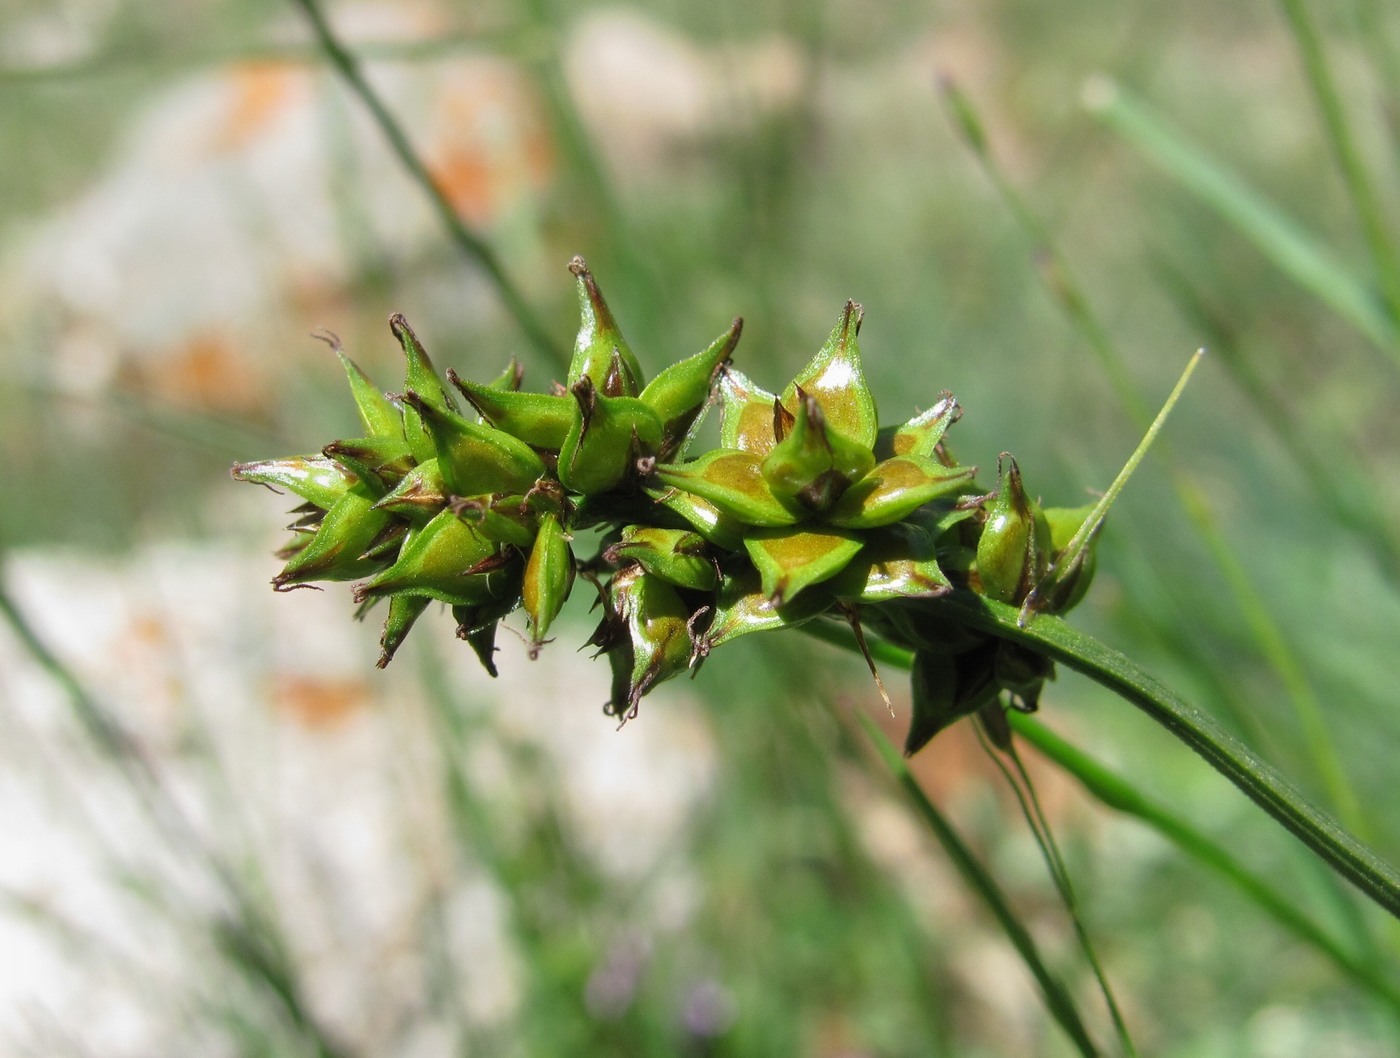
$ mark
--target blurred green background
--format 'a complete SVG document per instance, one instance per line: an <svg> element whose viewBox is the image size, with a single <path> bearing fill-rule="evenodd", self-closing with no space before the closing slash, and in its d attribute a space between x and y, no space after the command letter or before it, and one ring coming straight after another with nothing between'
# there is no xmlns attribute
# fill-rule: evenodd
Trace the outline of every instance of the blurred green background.
<svg viewBox="0 0 1400 1058"><path fill-rule="evenodd" d="M853 721L864 710L902 737L908 690L886 671L900 717L890 722L860 663L799 638L728 646L691 682L664 686L621 733L601 713L607 673L571 652L590 627L584 603L538 663L508 643L493 683L439 620L379 674L372 627L353 624L348 591L270 593L284 501L228 481L229 463L313 449L354 427L337 364L308 333L328 328L386 389L398 384L388 313L405 313L440 365L488 378L516 355L535 389L563 371L528 341L478 266L463 257L287 2L8 1L0 20L0 537L11 626L0 638L0 817L11 836L0 862L6 968L0 971L0 1030L9 1054L1070 1055L1002 935L916 823ZM655 370L745 317L736 363L764 386L779 386L816 350L848 297L863 302L866 365L885 421L901 421L950 388L967 411L950 439L961 460L989 468L1008 450L1047 503L1074 505L1107 486L1142 432L1133 401L1155 408L1195 347L1213 350L1150 459L1114 510L1100 545L1099 580L1073 620L1212 712L1393 861L1400 859L1400 791L1393 779L1399 532L1400 271L1400 9L1385 3L970 3L424 3L335 3L328 12L458 213L485 238L561 350L577 326L567 259L586 256L643 365ZM1398 1018L1210 872L1138 825L1110 814L1026 749L1097 947L1142 1054L1387 1056L1400 1047ZM1352 898L1282 832L1167 735L1087 681L1066 673L1043 699L1043 719L1230 848L1356 951L1390 971L1400 932ZM1114 1054L1109 1020L1015 800L968 731L952 731L914 761L925 787L985 859ZM987 133L990 170L944 105L939 75L965 92ZM50 671L16 631L24 625L52 651Z"/></svg>

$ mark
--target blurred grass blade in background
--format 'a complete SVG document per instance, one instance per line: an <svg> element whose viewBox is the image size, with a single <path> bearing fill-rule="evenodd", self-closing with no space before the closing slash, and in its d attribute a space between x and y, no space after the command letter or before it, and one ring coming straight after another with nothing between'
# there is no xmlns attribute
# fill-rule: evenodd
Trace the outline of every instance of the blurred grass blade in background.
<svg viewBox="0 0 1400 1058"><path fill-rule="evenodd" d="M1305 73L1336 163L1343 177L1371 256L1380 298L1387 311L1393 338L1395 329L1400 327L1400 255L1391 221L1387 216L1370 177L1353 133L1352 120L1342 103L1321 36L1305 0L1278 0L1299 52Z"/></svg>
<svg viewBox="0 0 1400 1058"><path fill-rule="evenodd" d="M1028 714L1011 711L1006 714L1012 729L1074 778L1104 806L1138 818L1191 857L1222 875L1286 930L1305 942L1400 1013L1400 989L1388 979L1378 965L1351 954L1300 908L1268 882L1240 863L1233 854L1182 818L1152 801L1130 782L1118 776ZM868 641L869 654L878 661L906 670L912 665L914 653L882 640ZM847 629L817 623L802 628L810 636L860 654L861 648Z"/></svg>
<svg viewBox="0 0 1400 1058"><path fill-rule="evenodd" d="M928 829L936 838L968 886L981 898L998 922L1037 982L1047 1008L1085 1058L1100 1054L1089 1035L1071 994L1060 979L1048 969L1031 934L1017 916L990 872L976 858L970 849L924 792L895 748L869 717L861 713L858 718L879 755Z"/></svg>
<svg viewBox="0 0 1400 1058"><path fill-rule="evenodd" d="M413 147L407 134L366 79L356 58L336 37L317 0L290 0L302 9L327 59L369 111L404 168L430 199L446 231L467 259L486 273L509 314L544 361L567 365L569 355L551 337L514 282L508 275L492 247L462 219Z"/></svg>
<svg viewBox="0 0 1400 1058"><path fill-rule="evenodd" d="M1343 822L1364 837L1369 825L1326 722L1320 700L1293 647L1221 527L1206 492L1187 463L1178 456L1167 440L1157 444L1157 456L1168 469L1170 482L1183 512L1191 521L1241 613L1261 655L1273 669L1283 687L1305 737L1306 752ZM1099 318L1049 232L1005 174L988 143L983 124L972 103L954 80L941 77L941 89L957 126L1033 248L1046 254L1040 277L1097 354L1123 406L1142 433L1150 428L1152 413L1133 380L1126 359ZM1241 721L1248 708L1238 705ZM1249 730L1248 722L1237 722L1240 729Z"/></svg>
<svg viewBox="0 0 1400 1058"><path fill-rule="evenodd" d="M1124 87L1107 78L1097 77L1086 83L1083 100L1091 112L1249 239L1273 265L1304 289L1310 291L1374 342L1400 367L1400 332L1376 289L1334 257L1328 248L1224 167L1204 154L1160 119L1153 110Z"/></svg>

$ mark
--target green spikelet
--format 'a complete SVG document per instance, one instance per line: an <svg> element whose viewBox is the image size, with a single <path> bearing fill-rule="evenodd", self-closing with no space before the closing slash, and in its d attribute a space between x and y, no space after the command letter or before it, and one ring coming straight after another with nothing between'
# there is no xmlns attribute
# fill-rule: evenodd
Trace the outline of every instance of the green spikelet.
<svg viewBox="0 0 1400 1058"><path fill-rule="evenodd" d="M948 391L902 425L880 429L858 342L862 309L851 301L815 355L776 396L730 366L741 332L740 319L701 350L657 371L649 384L587 265L573 259L581 319L565 383L547 392L526 392L518 363L481 382L447 371L445 385L413 329L397 314L389 322L405 359L400 395L384 395L335 342L364 434L331 442L317 455L235 464L233 477L295 494L291 542L273 585L280 591L321 581L358 580L352 596L362 609L387 598L379 664L386 666L434 601L450 605L459 633L493 677L499 624L521 609L532 656L561 628L566 601L580 578L598 589L604 617L590 640L613 669L607 712L624 720L636 715L641 697L738 637L834 618L915 651L913 717L905 749L913 753L945 726L973 712L1004 735L1006 708L1034 709L1053 668L1043 654L990 637L964 619L945 597L972 592L1033 610L1066 611L1081 599L1093 573L1090 509L1040 508L1025 489L1017 462L1003 454L994 492L977 486L975 468L956 465L944 442L962 410ZM719 445L695 455L709 407L717 409Z"/></svg>

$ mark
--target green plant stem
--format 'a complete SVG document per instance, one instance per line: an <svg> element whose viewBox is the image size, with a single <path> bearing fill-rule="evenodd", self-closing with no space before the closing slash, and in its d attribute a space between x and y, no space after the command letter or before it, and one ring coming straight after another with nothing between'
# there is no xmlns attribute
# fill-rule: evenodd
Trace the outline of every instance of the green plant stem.
<svg viewBox="0 0 1400 1058"><path fill-rule="evenodd" d="M1037 609L1036 602L1046 588L1054 585L1063 572L1075 570L1114 502L1145 457L1180 397L1205 352L1200 348L1190 359L1166 401L1145 431L1139 443L1089 515L1075 532L1054 565L1028 594L1021 608L1023 625Z"/></svg>
<svg viewBox="0 0 1400 1058"><path fill-rule="evenodd" d="M1348 976L1400 1012L1400 991L1370 964L1352 955L1317 923L1295 907L1270 884L1241 863L1230 852L1184 820L1140 793L1129 783L1035 719L1012 710L1007 715L1014 730L1083 785L1088 792L1106 806L1139 819L1189 855L1222 875L1286 930L1318 950ZM861 653L848 628L830 622L811 622L801 627L809 635L855 653ZM875 661L908 671L912 664L913 652L884 640L868 637L869 654Z"/></svg>
<svg viewBox="0 0 1400 1058"><path fill-rule="evenodd" d="M1205 713L1193 707L1133 664L1127 657L1084 635L1057 617L1043 615L1023 628L1017 625L1017 609L961 591L929 604L962 620L967 626L1033 647L1045 655L1083 673L1136 706L1194 750L1341 875L1395 917L1400 917L1400 873L1326 814L1316 808L1277 771Z"/></svg>
<svg viewBox="0 0 1400 1058"><path fill-rule="evenodd" d="M1375 968L1352 955L1320 926L1294 906L1271 885L1247 869L1227 849L1147 797L1120 776L1029 715L1013 711L1007 714L1013 730L1045 756L1077 779L1101 803L1140 820L1235 885L1289 931L1324 954L1351 979L1400 1013L1400 990L1378 974Z"/></svg>
<svg viewBox="0 0 1400 1058"><path fill-rule="evenodd" d="M1035 978L1048 1009L1084 1056L1093 1056L1099 1053L1092 1041L1065 986L1047 968L1032 937L1016 916L996 882L921 788L901 755L869 717L861 713L859 719L879 755L969 887L981 896Z"/></svg>
<svg viewBox="0 0 1400 1058"><path fill-rule="evenodd" d="M1033 781L1012 741L1001 747L993 745L979 716L973 723L980 746L999 771L1015 796L1072 925L1084 956L1097 982L1109 1013L1125 1058L1137 1058L1138 1053L1119 1004L1084 921L1068 869L1043 809Z"/></svg>
<svg viewBox="0 0 1400 1058"><path fill-rule="evenodd" d="M0 616L33 662L65 693L76 716L88 734L108 757L118 763L125 774L132 775L136 759L133 746L125 735L110 719L67 666L50 650L26 619L3 583L3 554L0 552Z"/></svg>
<svg viewBox="0 0 1400 1058"><path fill-rule="evenodd" d="M1381 296L1388 310L1392 327L1400 323L1400 257L1385 215L1365 167L1339 96L1319 33L1304 0L1278 0L1302 58L1304 70L1337 163L1348 189L1373 261Z"/></svg>
<svg viewBox="0 0 1400 1058"><path fill-rule="evenodd" d="M493 249L462 220L411 144L403 129L365 77L357 59L336 37L316 0L291 0L304 12L326 57L369 112L407 173L427 195L450 237L467 259L485 272L508 311L530 343L541 356L556 363L568 365L569 353L556 343L507 274Z"/></svg>

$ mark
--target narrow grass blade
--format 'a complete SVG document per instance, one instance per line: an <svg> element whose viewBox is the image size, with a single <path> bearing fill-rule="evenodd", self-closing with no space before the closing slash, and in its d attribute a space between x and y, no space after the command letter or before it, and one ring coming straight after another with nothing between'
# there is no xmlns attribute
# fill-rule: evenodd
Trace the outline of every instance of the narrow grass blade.
<svg viewBox="0 0 1400 1058"><path fill-rule="evenodd" d="M1400 590L1400 541L1390 518L1357 467L1357 455L1341 440L1334 449L1323 445L1317 431L1299 432L1296 414L1268 386L1241 347L1237 335L1222 314L1210 306L1188 276L1165 261L1158 266L1165 287L1184 317L1206 337L1214 362L1221 365L1298 468L1316 501L1316 509L1327 513L1353 536L1356 543L1370 552L1378 568L1395 587Z"/></svg>
<svg viewBox="0 0 1400 1058"><path fill-rule="evenodd" d="M931 603L973 627L1026 645L1086 675L1133 704L1188 745L1334 869L1390 914L1400 918L1400 872L1306 799L1278 771L1231 735L1215 719L1195 708L1136 666L1130 659L1078 631L1059 618L1042 614L1025 627L1019 626L1017 609L961 591Z"/></svg>
<svg viewBox="0 0 1400 1058"><path fill-rule="evenodd" d="M1043 809L1034 784L1012 741L998 747L993 747L979 717L974 724L980 746L996 766L1015 796L1072 925L1081 949L1098 984L1117 1034L1120 1046L1126 1058L1136 1058L1138 1053L1115 995L1083 919L1069 872ZM1010 767L1003 756L1011 761Z"/></svg>
<svg viewBox="0 0 1400 1058"><path fill-rule="evenodd" d="M462 220L410 142L406 133L364 76L357 58L338 40L316 0L292 0L304 13L325 56L369 112L407 173L422 189L433 205L445 229L466 258L485 272L507 310L541 357L566 366L570 354L553 339L507 274L491 246Z"/></svg>
<svg viewBox="0 0 1400 1058"><path fill-rule="evenodd" d="M63 690L77 719L104 759L121 774L143 812L176 853L202 865L227 902L226 912L212 914L202 922L219 951L301 1036L320 1058L339 1058L346 1053L306 1006L297 969L274 916L266 911L226 861L204 841L176 799L169 793L154 765L78 677L41 639L3 585L3 557L0 553L0 617L35 664Z"/></svg>
<svg viewBox="0 0 1400 1058"><path fill-rule="evenodd" d="M1100 77L1089 81L1085 90L1086 107L1108 126L1249 239L1282 272L1330 306L1400 363L1400 331L1371 287L1332 255L1328 248L1237 177L1186 140L1123 87Z"/></svg>
<svg viewBox="0 0 1400 1058"><path fill-rule="evenodd" d="M1381 295L1393 331L1400 322L1400 255L1392 230L1357 146L1348 115L1342 104L1321 37L1305 0L1278 0L1300 55L1309 86L1312 92L1337 164L1345 182L1371 255Z"/></svg>
<svg viewBox="0 0 1400 1058"><path fill-rule="evenodd" d="M1089 1036L1072 998L1063 984L1047 967L1032 937L1010 906L997 883L923 791L902 756L873 722L862 713L859 717L877 752L969 887L983 899L1034 977L1049 1011L1084 1056L1093 1056L1099 1053Z"/></svg>
<svg viewBox="0 0 1400 1058"><path fill-rule="evenodd" d="M1375 995L1400 1010L1400 992L1366 963L1351 955L1323 929L1264 881L1188 822L1151 801L1131 785L1031 717L1011 711L1008 716L1014 730L1080 782L1088 792L1109 807L1140 819L1189 855L1220 873L1290 933L1312 946ZM815 638L853 652L859 651L848 629L832 623L818 621L802 626L802 631ZM889 666L909 670L914 653L884 640L868 639L871 657ZM1052 618L1039 618L1036 627Z"/></svg>
<svg viewBox="0 0 1400 1058"><path fill-rule="evenodd" d="M1072 537L1057 562L1027 596L1021 609L1021 621L1023 625L1037 609L1037 603L1042 593L1052 591L1063 575L1077 569L1082 557L1121 491L1143 460L1183 392L1205 351L1201 348L1191 357L1173 389L1144 434L1141 440L1092 511Z"/></svg>
<svg viewBox="0 0 1400 1058"><path fill-rule="evenodd" d="M1128 782L1029 715L1013 712L1007 715L1016 733L1081 783L1088 792L1106 806L1139 819L1202 864L1222 875L1293 935L1321 953L1356 983L1400 1013L1400 991L1372 966L1356 958L1318 924L1292 904L1269 883L1244 866L1227 849L1140 792Z"/></svg>
<svg viewBox="0 0 1400 1058"><path fill-rule="evenodd" d="M1362 834L1368 825L1324 720L1320 701L1288 640L1217 523L1206 494L1163 438L1156 447L1162 463L1169 468L1171 485L1183 509L1220 572L1260 652L1282 684L1299 724L1315 769L1343 821ZM1092 347L1125 410L1144 432L1150 426L1151 411L1133 381L1125 360L1098 317L1053 239L1003 172L989 149L974 108L955 83L945 79L942 85L945 97L968 143L1026 235L1043 256L1042 278Z"/></svg>

